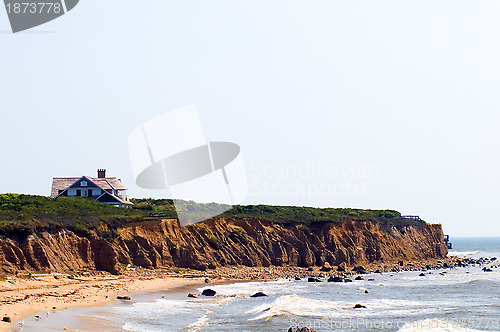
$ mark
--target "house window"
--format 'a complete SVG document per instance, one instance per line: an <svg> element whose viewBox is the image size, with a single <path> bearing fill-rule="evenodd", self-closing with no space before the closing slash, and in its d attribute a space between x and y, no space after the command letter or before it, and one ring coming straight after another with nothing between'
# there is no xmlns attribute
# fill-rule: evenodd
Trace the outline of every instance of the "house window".
<svg viewBox="0 0 500 332"><path fill-rule="evenodd" d="M81 181L81 185L82 187L86 187L87 185L87 181Z"/></svg>
<svg viewBox="0 0 500 332"><path fill-rule="evenodd" d="M88 192L88 197L92 197L93 196L93 192L92 189L89 189Z"/></svg>
<svg viewBox="0 0 500 332"><path fill-rule="evenodd" d="M80 197L81 195L81 191L82 190L78 189L76 191L76 196Z"/></svg>

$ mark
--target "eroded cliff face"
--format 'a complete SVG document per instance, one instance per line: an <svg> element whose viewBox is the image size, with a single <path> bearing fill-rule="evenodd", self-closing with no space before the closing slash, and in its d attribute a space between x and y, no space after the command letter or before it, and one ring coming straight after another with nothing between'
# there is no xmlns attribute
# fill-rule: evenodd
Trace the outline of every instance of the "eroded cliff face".
<svg viewBox="0 0 500 332"><path fill-rule="evenodd" d="M112 232L99 232L85 236L79 236L67 230L51 233L34 234L19 242L12 239L0 239L0 270L10 273L20 270L37 271L75 271L85 269L97 269L119 274L121 264L129 264L146 268L178 267L204 269L227 265L267 266L272 265L315 266L328 262L333 265L344 263L353 265L379 261L388 262L417 260L447 256L447 250L440 225L418 224L410 226L392 227L384 231L380 224L373 222L347 221L340 223L321 223L309 226L300 224L283 226L269 221L255 220L237 220L217 219L181 228L175 219L162 219L125 224ZM104 238L96 234L113 234Z"/></svg>

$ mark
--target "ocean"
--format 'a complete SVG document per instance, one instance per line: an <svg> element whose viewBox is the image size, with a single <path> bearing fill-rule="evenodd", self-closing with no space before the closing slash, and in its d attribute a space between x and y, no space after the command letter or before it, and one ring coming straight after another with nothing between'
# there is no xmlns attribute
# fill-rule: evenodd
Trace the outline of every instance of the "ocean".
<svg viewBox="0 0 500 332"><path fill-rule="evenodd" d="M84 330L165 331L287 331L289 327L297 326L314 328L318 331L399 331L403 332L420 331L500 331L500 268L494 268L492 272L483 272L480 267L427 271L425 277L419 276L420 272L405 272L363 275L364 279L347 283L310 283L305 280L280 280L265 282L249 282L213 285L209 284L192 291L199 292L208 287L218 292L215 297L186 298L187 292L155 292L141 298L134 297L135 302L109 304L100 308L72 308L65 311L76 323L91 320L98 323L92 329L88 326ZM500 238L454 238L450 255L478 258L483 257L500 257ZM28 332L33 326L38 331L62 330L60 325L47 319L43 324L27 324L23 330ZM253 298L248 296L260 291L269 296ZM367 308L354 309L355 304L361 304ZM103 322L108 322L105 329L97 327ZM66 316L65 324L69 324Z"/></svg>

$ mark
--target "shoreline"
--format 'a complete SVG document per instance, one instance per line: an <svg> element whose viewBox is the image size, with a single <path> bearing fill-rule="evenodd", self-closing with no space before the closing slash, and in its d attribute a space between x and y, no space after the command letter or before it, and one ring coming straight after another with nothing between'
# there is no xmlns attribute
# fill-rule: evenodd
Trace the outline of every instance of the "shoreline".
<svg viewBox="0 0 500 332"><path fill-rule="evenodd" d="M164 290L172 288L204 283L204 279L184 276L175 276L168 274L153 273L155 275L128 275L114 276L100 272L95 276L86 276L74 277L74 275L55 274L33 275L29 277L7 277L5 281L0 282L0 315L10 317L13 323L0 322L0 332L15 330L18 326L18 322L42 312L55 312L77 307L100 307L109 303L118 302L117 296Z"/></svg>
<svg viewBox="0 0 500 332"><path fill-rule="evenodd" d="M141 297L145 292L163 291L179 291L185 286L189 289L194 286L211 285L206 283L206 278L215 284L239 282L275 280L283 278L290 279L295 277L304 278L312 276L324 277L330 275L350 276L357 273L348 271L352 266L347 267L345 271L328 270L323 267L311 267L307 268L290 266L280 267L276 266L264 267L228 266L212 270L200 271L185 269L172 269L165 271L135 269L127 270L124 274L117 276L99 271L86 272L74 274L44 274L22 275L7 277L5 281L0 281L0 312L3 318L7 313L13 323L0 322L0 332L15 330L18 326L18 322L41 312L54 312L76 307L100 307L117 301L116 296L122 296ZM397 262L383 263L379 262L363 265L368 273L408 271L415 271L429 268L462 266L465 259L452 256L440 259L432 259L414 262Z"/></svg>
<svg viewBox="0 0 500 332"><path fill-rule="evenodd" d="M113 312L116 308L133 306L142 303L153 303L160 299L181 300L187 299L187 294L192 293L200 296L198 289L208 285L202 280L189 280L189 282L166 288L153 289L130 293L125 294L131 298L128 300L111 301L98 306L76 306L55 312L51 312L47 313L43 311L37 313L42 318L38 321L34 316L30 316L23 320L23 330L38 330L42 331L51 330L84 331L123 331L123 324L117 315ZM240 281L228 280L210 283L210 286L216 286ZM22 331L19 327L18 323L13 323L13 331ZM180 277L179 281L184 280Z"/></svg>

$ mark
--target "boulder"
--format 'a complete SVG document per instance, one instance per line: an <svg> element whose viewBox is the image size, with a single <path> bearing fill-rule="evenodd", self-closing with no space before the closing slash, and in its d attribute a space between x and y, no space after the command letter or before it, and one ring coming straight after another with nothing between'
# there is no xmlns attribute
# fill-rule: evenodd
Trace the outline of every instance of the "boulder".
<svg viewBox="0 0 500 332"><path fill-rule="evenodd" d="M336 277L332 276L328 279L328 282L343 282L343 279L341 277L335 276Z"/></svg>
<svg viewBox="0 0 500 332"><path fill-rule="evenodd" d="M266 297L268 296L264 293L262 292L258 292L250 296L251 297L255 298L256 297Z"/></svg>
<svg viewBox="0 0 500 332"><path fill-rule="evenodd" d="M332 267L329 262L325 262L321 269L319 270L326 272L328 272L332 270Z"/></svg>
<svg viewBox="0 0 500 332"><path fill-rule="evenodd" d="M122 300L130 300L132 299L128 296L117 296L117 299Z"/></svg>
<svg viewBox="0 0 500 332"><path fill-rule="evenodd" d="M313 277L312 277L308 277L308 282L320 282L322 281L317 278Z"/></svg>
<svg viewBox="0 0 500 332"><path fill-rule="evenodd" d="M205 296L214 296L216 295L216 291L215 291L211 289L206 289L202 291L202 295Z"/></svg>
<svg viewBox="0 0 500 332"><path fill-rule="evenodd" d="M288 332L318 332L314 329L305 327L290 327L288 330Z"/></svg>
<svg viewBox="0 0 500 332"><path fill-rule="evenodd" d="M359 304L357 304L353 307L356 309L362 308L366 308L366 306Z"/></svg>
<svg viewBox="0 0 500 332"><path fill-rule="evenodd" d="M358 276L354 279L357 280L364 280L364 278L360 276Z"/></svg>
<svg viewBox="0 0 500 332"><path fill-rule="evenodd" d="M300 277L296 277L294 278L296 281L300 281L302 279Z"/></svg>
<svg viewBox="0 0 500 332"><path fill-rule="evenodd" d="M421 277L425 277L425 274L424 273L420 273L419 276Z"/></svg>
<svg viewBox="0 0 500 332"><path fill-rule="evenodd" d="M191 293L190 292L187 296L187 297L192 298L197 298L197 296Z"/></svg>
<svg viewBox="0 0 500 332"><path fill-rule="evenodd" d="M354 267L353 270L355 272L359 274L367 274L367 273L364 267L360 266L356 266L358 267Z"/></svg>
<svg viewBox="0 0 500 332"><path fill-rule="evenodd" d="M11 323L12 321L10 317L8 316L4 316L2 319L3 322Z"/></svg>
<svg viewBox="0 0 500 332"><path fill-rule="evenodd" d="M352 282L352 280L348 278L344 279L344 282Z"/></svg>

